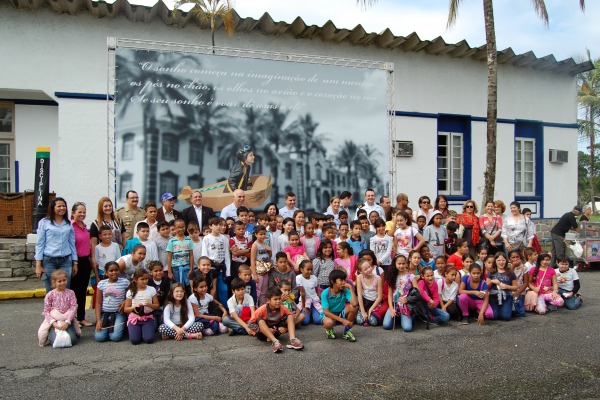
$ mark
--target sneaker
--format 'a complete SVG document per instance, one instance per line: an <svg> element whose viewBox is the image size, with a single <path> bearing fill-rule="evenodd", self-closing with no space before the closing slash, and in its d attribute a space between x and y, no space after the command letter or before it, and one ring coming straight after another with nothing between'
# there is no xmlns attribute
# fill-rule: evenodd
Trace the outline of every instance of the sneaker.
<svg viewBox="0 0 600 400"><path fill-rule="evenodd" d="M336 339L336 336L333 329L326 329L327 338L330 339Z"/></svg>
<svg viewBox="0 0 600 400"><path fill-rule="evenodd" d="M463 317L462 321L461 319L461 324L464 325L469 325L471 322L471 318L469 317Z"/></svg>
<svg viewBox="0 0 600 400"><path fill-rule="evenodd" d="M234 336L237 335L236 331L230 328L229 331L228 335L230 336Z"/></svg>
<svg viewBox="0 0 600 400"><path fill-rule="evenodd" d="M273 341L272 348L274 353L282 352L283 351L283 347L279 341L278 340L274 342Z"/></svg>
<svg viewBox="0 0 600 400"><path fill-rule="evenodd" d="M356 339L351 330L349 330L343 335L343 339L347 340L350 342L356 342Z"/></svg>
<svg viewBox="0 0 600 400"><path fill-rule="evenodd" d="M228 326L227 328L224 324L220 323L219 324L219 333L223 334L228 332Z"/></svg>
<svg viewBox="0 0 600 400"><path fill-rule="evenodd" d="M547 306L547 309L550 311L557 311L558 307L554 305L551 304Z"/></svg>
<svg viewBox="0 0 600 400"><path fill-rule="evenodd" d="M290 349L298 350L302 350L304 347L304 346L300 340L296 338L292 338L294 339L290 339L290 340L286 347Z"/></svg>
<svg viewBox="0 0 600 400"><path fill-rule="evenodd" d="M214 331L212 329L208 328L207 328L203 330L203 334L206 336L210 336L214 335Z"/></svg>

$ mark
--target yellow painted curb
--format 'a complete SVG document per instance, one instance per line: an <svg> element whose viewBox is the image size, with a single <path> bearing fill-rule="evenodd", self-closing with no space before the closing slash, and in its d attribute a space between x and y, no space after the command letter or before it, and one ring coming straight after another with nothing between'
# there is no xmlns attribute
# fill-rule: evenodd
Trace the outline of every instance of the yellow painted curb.
<svg viewBox="0 0 600 400"><path fill-rule="evenodd" d="M46 294L45 288L39 288L32 290L10 291L0 291L0 300L16 299L33 298L44 298ZM94 291L92 287L88 287L87 292L88 295L93 295Z"/></svg>

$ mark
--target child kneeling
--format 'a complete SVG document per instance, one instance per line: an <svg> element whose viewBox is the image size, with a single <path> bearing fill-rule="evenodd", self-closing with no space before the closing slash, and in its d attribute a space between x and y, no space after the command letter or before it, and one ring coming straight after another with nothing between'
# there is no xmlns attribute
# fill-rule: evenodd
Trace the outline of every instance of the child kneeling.
<svg viewBox="0 0 600 400"><path fill-rule="evenodd" d="M258 339L264 341L268 340L272 342L272 348L275 353L283 351L283 347L277 338L282 334L289 333L289 341L287 348L298 350L302 350L304 346L301 342L295 335L295 322L294 317L288 309L282 305L281 298L282 294L280 289L275 286L271 286L266 292L267 303L258 308L248 323L249 328Z"/></svg>

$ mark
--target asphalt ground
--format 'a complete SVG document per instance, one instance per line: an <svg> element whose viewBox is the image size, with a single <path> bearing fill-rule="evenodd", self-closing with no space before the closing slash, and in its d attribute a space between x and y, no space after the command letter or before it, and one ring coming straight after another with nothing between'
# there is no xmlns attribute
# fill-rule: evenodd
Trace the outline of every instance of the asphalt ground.
<svg viewBox="0 0 600 400"><path fill-rule="evenodd" d="M119 343L95 343L92 328L83 328L84 336L75 347L64 349L40 348L37 344L37 330L41 321L42 299L0 300L0 398L5 399L73 398L157 399L237 398L378 399L416 398L439 399L591 399L600 397L600 338L598 334L600 302L600 271L580 273L584 303L578 311L561 310L542 316L530 314L525 318L506 322L487 321L484 326L471 325L463 326L453 321L449 327L433 327L428 332L420 322L411 333L385 331L380 328L354 327L357 343L326 339L322 327L312 326L300 329L297 336L306 344L303 351L286 350L275 355L268 344L251 337L226 335L206 338L201 341L157 341L153 344L133 346L126 340ZM95 321L91 309L87 320ZM335 330L341 338L341 326ZM284 346L288 336L282 336Z"/></svg>

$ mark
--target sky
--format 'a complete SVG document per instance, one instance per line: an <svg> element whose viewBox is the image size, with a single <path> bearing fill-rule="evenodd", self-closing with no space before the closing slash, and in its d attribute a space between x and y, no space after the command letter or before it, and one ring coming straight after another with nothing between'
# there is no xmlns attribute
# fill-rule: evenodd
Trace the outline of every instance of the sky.
<svg viewBox="0 0 600 400"><path fill-rule="evenodd" d="M351 29L361 24L366 31L379 33L388 27L394 35L407 36L415 31L422 40L430 40L442 36L447 43L456 43L464 39L474 48L485 44L484 22L482 0L467 0L461 2L456 23L452 29L446 29L449 0L380 0L366 10L353 0L235 0L234 7L240 16L258 19L267 11L275 21L284 21L290 23L299 16L309 25L321 25L330 20L339 28ZM600 58L600 0L587 0L584 14L579 7L579 0L545 0L550 20L548 29L535 13L532 0L495 0L494 7L498 51L510 47L518 54L533 51L538 58L552 54L559 60L572 57L579 62L587 59L586 49L590 49L592 58ZM129 0L133 3L154 4L156 0Z"/></svg>
<svg viewBox="0 0 600 400"><path fill-rule="evenodd" d="M298 15L308 24L321 25L330 20L339 28L353 28L360 23L366 31L379 33L388 27L394 35L406 36L415 31L421 39L430 40L440 36L448 43L456 43L464 39L473 47L485 44L485 38L482 0L462 0L455 26L451 29L446 28L449 0L380 0L366 10L353 0L237 0L234 7L240 16L249 16L257 19L267 11L275 21L285 21L291 23ZM578 61L586 59L586 47L590 50L593 58L600 57L600 0L587 0L585 13L581 12L578 0L545 0L551 22L547 29L535 13L531 0L495 0L494 5L497 45L499 51L511 46L517 54L532 50L538 58L553 53L558 60L572 57Z"/></svg>

